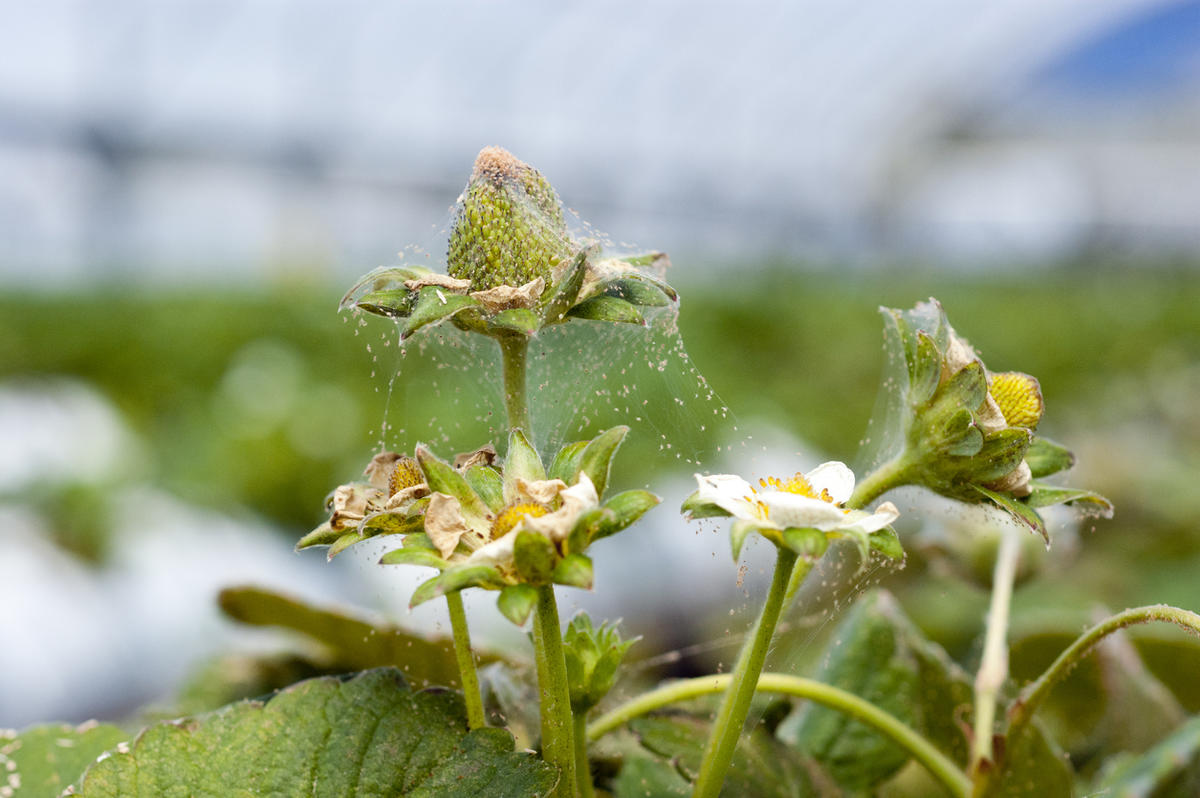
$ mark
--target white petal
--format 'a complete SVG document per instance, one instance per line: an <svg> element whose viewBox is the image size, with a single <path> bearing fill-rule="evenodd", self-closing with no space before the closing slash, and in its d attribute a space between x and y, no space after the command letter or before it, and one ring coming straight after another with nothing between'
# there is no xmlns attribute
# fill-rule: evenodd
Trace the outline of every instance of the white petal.
<svg viewBox="0 0 1200 798"><path fill-rule="evenodd" d="M469 529L465 521L459 500L446 494L433 493L426 511L424 523L426 533L443 558L449 558L457 546L460 539Z"/></svg>
<svg viewBox="0 0 1200 798"><path fill-rule="evenodd" d="M838 528L845 522L846 513L831 503L801 495L787 492L770 491L760 494L760 500L768 507L767 518L771 524L781 528L795 527L802 528L815 528L823 531L827 531Z"/></svg>
<svg viewBox="0 0 1200 798"><path fill-rule="evenodd" d="M540 504L549 504L567 488L566 483L559 479L527 481L520 477L516 477L516 483L517 490Z"/></svg>
<svg viewBox="0 0 1200 798"><path fill-rule="evenodd" d="M853 491L855 483L855 477L851 469L839 461L832 461L821 464L805 475L815 493L819 496L823 489L827 491L836 504L842 504L849 499Z"/></svg>
<svg viewBox="0 0 1200 798"><path fill-rule="evenodd" d="M522 528L537 532L554 541L559 541L567 537L581 513L598 505L599 501L594 485L586 474L581 473L579 482L558 494L564 503L558 510L543 516L526 516L520 523L518 528Z"/></svg>
<svg viewBox="0 0 1200 798"><path fill-rule="evenodd" d="M474 551L465 561L467 565L494 565L512 562L516 535L514 531L497 540L491 542Z"/></svg>
<svg viewBox="0 0 1200 798"><path fill-rule="evenodd" d="M847 519L853 521L842 528L846 529L853 528L867 534L877 531L891 525L899 516L898 510L892 502L885 502L877 507L873 513L869 514L852 513Z"/></svg>
<svg viewBox="0 0 1200 798"><path fill-rule="evenodd" d="M756 521L763 520L763 516L757 505L749 498L755 494L749 483L738 476L725 474L713 475L695 474L698 484L697 499L702 502L713 504L739 519Z"/></svg>

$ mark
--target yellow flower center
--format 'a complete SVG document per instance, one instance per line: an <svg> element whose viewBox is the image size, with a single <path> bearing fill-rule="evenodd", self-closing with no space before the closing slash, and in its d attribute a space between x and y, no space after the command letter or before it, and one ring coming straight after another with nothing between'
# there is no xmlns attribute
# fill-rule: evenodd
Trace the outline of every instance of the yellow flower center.
<svg viewBox="0 0 1200 798"><path fill-rule="evenodd" d="M989 391L1009 426L1023 427L1031 430L1035 429L1044 411L1044 405L1038 381L1031 376L1016 372L992 374Z"/></svg>
<svg viewBox="0 0 1200 798"><path fill-rule="evenodd" d="M396 462L389 478L389 496L394 495L405 489L424 483L425 479L416 460L406 456L401 456Z"/></svg>
<svg viewBox="0 0 1200 798"><path fill-rule="evenodd" d="M769 477L758 480L761 487L783 492L795 494L832 503L833 499L826 488L817 493L811 484L803 474L797 472L794 476L782 480L776 477Z"/></svg>
<svg viewBox="0 0 1200 798"><path fill-rule="evenodd" d="M491 526L491 540L497 540L506 535L525 517L539 517L547 514L551 511L544 505L534 502L516 502L505 507L496 517Z"/></svg>

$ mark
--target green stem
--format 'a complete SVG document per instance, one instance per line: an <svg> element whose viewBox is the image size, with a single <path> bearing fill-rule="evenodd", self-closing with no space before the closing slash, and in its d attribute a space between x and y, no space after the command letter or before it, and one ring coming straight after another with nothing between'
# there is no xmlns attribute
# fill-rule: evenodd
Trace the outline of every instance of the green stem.
<svg viewBox="0 0 1200 798"><path fill-rule="evenodd" d="M694 787L693 798L715 798L720 792L739 737L749 712L750 705L787 592L797 555L789 549L777 547L777 560L771 587L754 631L743 646L706 744L698 777Z"/></svg>
<svg viewBox="0 0 1200 798"><path fill-rule="evenodd" d="M906 751L944 785L948 792L956 798L965 798L971 788L966 776L952 761L925 738L882 709L854 694L814 680L780 674L764 673L758 679L756 690L805 698L845 714L877 730ZM603 715L587 726L587 737L593 741L637 717L671 704L724 691L733 680L731 674L696 678L672 683L643 694Z"/></svg>
<svg viewBox="0 0 1200 798"><path fill-rule="evenodd" d="M883 464L857 484L851 496L844 505L851 509L861 509L891 489L911 483L911 461L902 454Z"/></svg>
<svg viewBox="0 0 1200 798"><path fill-rule="evenodd" d="M467 711L469 728L473 730L485 727L486 723L478 678L461 593L456 591L445 594L452 627L454 648L460 676L460 680Z"/></svg>
<svg viewBox="0 0 1200 798"><path fill-rule="evenodd" d="M519 428L532 438L527 397L527 360L528 338L520 334L503 334L497 338L502 354L503 385L505 405L510 429Z"/></svg>
<svg viewBox="0 0 1200 798"><path fill-rule="evenodd" d="M538 598L534 619L534 638L540 696L542 747L543 758L560 769L561 778L553 795L563 798L576 795L574 728L571 710L565 659L561 637L560 621L552 585L538 586Z"/></svg>
<svg viewBox="0 0 1200 798"><path fill-rule="evenodd" d="M1128 626L1158 621L1173 623L1196 635L1200 635L1200 616L1195 613L1166 605L1153 605L1125 610L1094 626L1077 639L1061 654L1039 678L1026 687L1010 709L1006 739L1016 740L1051 690L1105 637Z"/></svg>
<svg viewBox="0 0 1200 798"><path fill-rule="evenodd" d="M998 694L1008 675L1008 652L1006 644L1009 614L1020 545L1017 529L1005 526L1000 529L1001 536L994 571L991 601L988 615L984 647L980 666L975 679L975 718L970 770L973 774L983 765L994 761L993 741L995 713Z"/></svg>
<svg viewBox="0 0 1200 798"><path fill-rule="evenodd" d="M574 730L575 770L576 774L578 795L582 798L594 798L595 794L587 751L589 739L587 733L586 711L574 714Z"/></svg>
<svg viewBox="0 0 1200 798"><path fill-rule="evenodd" d="M786 611L791 605L799 588L812 569L814 564L813 560L806 558L798 560L792 571L785 595L781 612Z"/></svg>

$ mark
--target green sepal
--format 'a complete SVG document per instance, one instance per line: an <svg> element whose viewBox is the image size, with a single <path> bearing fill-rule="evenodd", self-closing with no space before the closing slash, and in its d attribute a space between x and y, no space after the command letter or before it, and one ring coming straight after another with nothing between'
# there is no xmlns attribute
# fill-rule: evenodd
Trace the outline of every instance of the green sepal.
<svg viewBox="0 0 1200 798"><path fill-rule="evenodd" d="M604 295L621 299L636 306L657 307L663 307L671 304L671 299L653 283L638 278L624 277L612 281L604 285L601 290Z"/></svg>
<svg viewBox="0 0 1200 798"><path fill-rule="evenodd" d="M473 465L464 472L464 478L472 490L479 496L492 512L499 512L505 507L503 480L499 472L491 466Z"/></svg>
<svg viewBox="0 0 1200 798"><path fill-rule="evenodd" d="M731 513L715 504L699 500L699 491L694 491L681 505L680 512L688 514L690 520L714 517L730 517Z"/></svg>
<svg viewBox="0 0 1200 798"><path fill-rule="evenodd" d="M548 473L548 479L560 479L569 485L574 484L580 469L582 454L589 442L585 440L571 443L563 446L555 456Z"/></svg>
<svg viewBox="0 0 1200 798"><path fill-rule="evenodd" d="M416 293L406 288L399 289L389 289L370 292L361 297L354 303L357 308L373 314L390 318L405 317L410 315L413 309Z"/></svg>
<svg viewBox="0 0 1200 798"><path fill-rule="evenodd" d="M543 324L549 325L565 321L568 312L577 300L585 278L587 259L590 251L585 248L576 254L568 266L553 293L542 308L542 314Z"/></svg>
<svg viewBox="0 0 1200 798"><path fill-rule="evenodd" d="M869 534L868 539L869 550L880 553L889 560L902 561L905 557L905 553L898 536L894 529L890 526Z"/></svg>
<svg viewBox="0 0 1200 798"><path fill-rule="evenodd" d="M412 595L409 607L413 608L427 601L464 588L475 586L491 589L501 588L505 583L495 567L483 565L462 566L445 570L439 575L419 585Z"/></svg>
<svg viewBox="0 0 1200 798"><path fill-rule="evenodd" d="M426 479L426 483L431 491L445 494L457 498L468 521L480 521L488 515L489 509L479 495L475 493L463 475L454 467L438 458L425 445L418 445L415 452L418 463Z"/></svg>
<svg viewBox="0 0 1200 798"><path fill-rule="evenodd" d="M984 444L984 437L982 432L975 423L973 413L965 408L961 408L948 421L945 429L946 453L950 455L969 457L978 454Z"/></svg>
<svg viewBox="0 0 1200 798"><path fill-rule="evenodd" d="M401 534L410 534L424 530L424 516L420 513L414 514L401 510L385 510L367 516L359 526L360 532L367 536Z"/></svg>
<svg viewBox="0 0 1200 798"><path fill-rule="evenodd" d="M1027 429L1016 427L1009 427L986 436L982 449L971 460L971 477L973 481L987 483L1000 479L1010 473L1020 465L1029 446L1032 435Z"/></svg>
<svg viewBox="0 0 1200 798"><path fill-rule="evenodd" d="M811 528L793 528L785 528L781 535L783 545L801 557L811 562L820 558L828 548L829 542L827 535L819 530Z"/></svg>
<svg viewBox="0 0 1200 798"><path fill-rule="evenodd" d="M574 318L607 322L620 323L645 324L644 317L636 306L625 300L605 295L598 295L590 298L571 308L567 315Z"/></svg>
<svg viewBox="0 0 1200 798"><path fill-rule="evenodd" d="M943 394L948 400L974 411L981 407L987 395L988 388L984 366L979 360L974 360L950 377L943 386Z"/></svg>
<svg viewBox="0 0 1200 798"><path fill-rule="evenodd" d="M602 508L609 512L602 514L602 521L591 535L589 543L611 535L626 528L635 522L646 512L661 502L659 497L645 490L634 489L617 494L604 503Z"/></svg>
<svg viewBox="0 0 1200 798"><path fill-rule="evenodd" d="M442 571L449 565L439 554L422 548L408 547L402 547L390 551L384 554L379 561L379 565L411 565L435 568Z"/></svg>
<svg viewBox="0 0 1200 798"><path fill-rule="evenodd" d="M560 560L554 568L551 579L555 583L590 590L593 585L593 565L591 559L582 553L571 553Z"/></svg>
<svg viewBox="0 0 1200 798"><path fill-rule="evenodd" d="M532 311L525 308L514 308L501 311L489 320L490 327L514 331L527 335L531 335L541 327L541 319Z"/></svg>
<svg viewBox="0 0 1200 798"><path fill-rule="evenodd" d="M364 297L374 293L393 291L410 291L404 285L405 281L420 278L432 274L431 270L421 267L379 267L364 275L348 290L339 302L339 309L343 310L357 305Z"/></svg>
<svg viewBox="0 0 1200 798"><path fill-rule="evenodd" d="M975 484L972 489L988 499L1015 519L1040 535L1049 546L1050 540L1045 525L1039 514L1029 505L1006 494L991 490Z"/></svg>
<svg viewBox="0 0 1200 798"><path fill-rule="evenodd" d="M299 551L310 547L331 545L338 539L345 534L345 530L336 530L331 527L328 521L305 535L299 540L295 546L295 550Z"/></svg>
<svg viewBox="0 0 1200 798"><path fill-rule="evenodd" d="M742 519L738 519L731 524L730 529L730 539L732 555L736 563L740 558L740 554L746 539L753 532L761 531L759 525L753 522Z"/></svg>
<svg viewBox="0 0 1200 798"><path fill-rule="evenodd" d="M521 428L514 428L510 433L508 449L505 458L503 472L503 495L506 502L511 503L518 500L517 479L523 479L526 483L546 479L545 470L539 455Z"/></svg>
<svg viewBox="0 0 1200 798"><path fill-rule="evenodd" d="M497 602L498 609L505 617L517 626L523 626L528 619L537 601L537 588L527 584L506 585L500 592Z"/></svg>
<svg viewBox="0 0 1200 798"><path fill-rule="evenodd" d="M404 538L402 543L403 547L413 549L420 549L436 553L439 551L427 534L421 532L409 535Z"/></svg>
<svg viewBox="0 0 1200 798"><path fill-rule="evenodd" d="M359 532L355 531L353 532L345 533L334 542L330 547L327 554L327 560L331 560L343 551L351 546L368 538L369 536Z"/></svg>
<svg viewBox="0 0 1200 798"><path fill-rule="evenodd" d="M514 563L518 573L524 582L535 585L545 584L551 580L558 557L553 543L544 536L536 532L522 529L518 532L514 545Z"/></svg>
<svg viewBox="0 0 1200 798"><path fill-rule="evenodd" d="M426 286L421 289L401 335L401 339L406 339L421 328L444 320L466 309L478 307L479 303L470 296L454 293L436 286Z"/></svg>
<svg viewBox="0 0 1200 798"><path fill-rule="evenodd" d="M589 509L579 514L565 542L565 551L569 553L579 553L585 551L594 539L612 534L616 530L606 531L615 526L615 515L605 507L601 506Z"/></svg>
<svg viewBox="0 0 1200 798"><path fill-rule="evenodd" d="M603 432L587 444L580 458L580 470L588 476L595 488L597 495L602 497L607 486L613 456L629 431L629 426L619 425Z"/></svg>
<svg viewBox="0 0 1200 798"><path fill-rule="evenodd" d="M1114 511L1111 501L1099 494L1091 491L1030 482L1031 494L1022 501L1029 506L1035 508L1060 504L1083 505L1080 509L1086 514L1095 515L1105 518L1111 518Z"/></svg>
<svg viewBox="0 0 1200 798"><path fill-rule="evenodd" d="M909 399L915 404L923 404L929 401L935 393L941 378L942 358L933 340L926 332L917 330L914 350L909 356Z"/></svg>
<svg viewBox="0 0 1200 798"><path fill-rule="evenodd" d="M1072 452L1059 444L1039 436L1035 436L1030 445L1025 457L1026 461L1030 468L1032 477L1036 479L1054 474L1072 467L1076 461Z"/></svg>

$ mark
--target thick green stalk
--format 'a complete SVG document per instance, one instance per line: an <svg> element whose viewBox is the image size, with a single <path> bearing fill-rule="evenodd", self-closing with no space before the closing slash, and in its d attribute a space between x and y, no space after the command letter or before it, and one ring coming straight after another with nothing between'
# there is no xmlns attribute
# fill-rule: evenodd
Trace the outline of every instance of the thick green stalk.
<svg viewBox="0 0 1200 798"><path fill-rule="evenodd" d="M554 795L563 798L576 795L574 727L570 703L568 679L562 643L560 621L552 585L538 586L538 596L534 619L534 641L540 693L540 709L543 758L560 769L561 777Z"/></svg>
<svg viewBox="0 0 1200 798"><path fill-rule="evenodd" d="M891 489L911 483L911 465L906 452L884 463L858 483L845 506L851 509L861 509Z"/></svg>
<svg viewBox="0 0 1200 798"><path fill-rule="evenodd" d="M739 737L748 714L750 705L788 589L791 575L797 559L796 552L777 546L777 560L771 587L754 630L743 646L706 744L698 777L694 787L693 798L715 798L720 792Z"/></svg>
<svg viewBox="0 0 1200 798"><path fill-rule="evenodd" d="M595 798L595 794L587 751L589 739L587 733L586 712L579 712L574 715L574 729L573 729L577 786L579 798Z"/></svg>
<svg viewBox="0 0 1200 798"><path fill-rule="evenodd" d="M502 334L497 338L502 354L503 388L506 411L510 429L520 428L532 439L527 393L527 362L528 338L521 334Z"/></svg>
<svg viewBox="0 0 1200 798"><path fill-rule="evenodd" d="M450 616L454 647L460 676L460 680L467 711L469 728L473 730L484 727L486 723L474 657L471 649L470 638L461 593L456 591L445 594Z"/></svg>
<svg viewBox="0 0 1200 798"><path fill-rule="evenodd" d="M1008 660L1007 637L1009 613L1020 547L1017 530L1004 525L1001 530L1001 536L994 570L991 601L988 615L984 647L980 666L975 678L975 720L970 769L973 773L994 760L993 742L995 713L998 694L1008 675Z"/></svg>
<svg viewBox="0 0 1200 798"><path fill-rule="evenodd" d="M925 738L879 707L850 692L814 680L782 674L764 673L758 678L757 691L784 694L807 699L845 714L875 729L901 747L923 766L956 798L966 798L970 790L970 784L966 776L952 761ZM596 740L633 719L665 706L726 690L734 677L730 675L716 675L678 681L643 694L603 715L587 727L588 740Z"/></svg>

